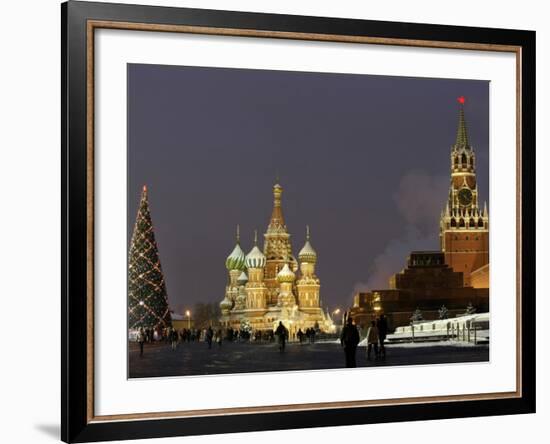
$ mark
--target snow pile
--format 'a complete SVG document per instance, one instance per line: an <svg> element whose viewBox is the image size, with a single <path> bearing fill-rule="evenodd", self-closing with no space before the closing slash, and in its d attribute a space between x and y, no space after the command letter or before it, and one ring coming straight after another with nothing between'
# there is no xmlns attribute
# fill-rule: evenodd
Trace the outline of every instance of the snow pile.
<svg viewBox="0 0 550 444"><path fill-rule="evenodd" d="M478 347L483 346L472 342L462 341L449 340L447 341L428 341L418 342L390 343L386 343L385 346L387 348L414 348L437 347Z"/></svg>

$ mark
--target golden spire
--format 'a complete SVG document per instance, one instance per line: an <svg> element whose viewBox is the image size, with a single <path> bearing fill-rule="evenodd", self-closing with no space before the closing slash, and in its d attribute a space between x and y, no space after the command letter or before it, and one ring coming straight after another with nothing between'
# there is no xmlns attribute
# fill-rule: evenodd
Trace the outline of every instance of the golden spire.
<svg viewBox="0 0 550 444"><path fill-rule="evenodd" d="M309 241L310 239L310 230L309 225L306 225L306 241Z"/></svg>
<svg viewBox="0 0 550 444"><path fill-rule="evenodd" d="M273 209L271 219L269 225L273 227L278 226L284 226L284 221L281 204L281 199L283 188L279 185L278 181L273 187L273 194L274 198Z"/></svg>
<svg viewBox="0 0 550 444"><path fill-rule="evenodd" d="M460 147L471 149L469 142L467 129L464 112L465 96L461 96L456 99L460 105L459 112L459 120L458 124L457 131L455 146Z"/></svg>
<svg viewBox="0 0 550 444"><path fill-rule="evenodd" d="M238 245L240 242L240 226L241 225L237 224L236 229L236 241Z"/></svg>
<svg viewBox="0 0 550 444"><path fill-rule="evenodd" d="M254 245L257 246L257 229L255 229L254 232Z"/></svg>

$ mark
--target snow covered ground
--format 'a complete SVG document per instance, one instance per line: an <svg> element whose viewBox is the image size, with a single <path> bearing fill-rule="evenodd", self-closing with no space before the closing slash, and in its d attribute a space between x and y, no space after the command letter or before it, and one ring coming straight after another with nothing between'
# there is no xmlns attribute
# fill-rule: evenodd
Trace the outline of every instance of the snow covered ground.
<svg viewBox="0 0 550 444"><path fill-rule="evenodd" d="M415 348L438 347L449 347L453 348L460 347L477 347L477 345L472 342L451 340L446 341L431 341L413 342L391 343L387 343L385 346L390 349L401 348Z"/></svg>

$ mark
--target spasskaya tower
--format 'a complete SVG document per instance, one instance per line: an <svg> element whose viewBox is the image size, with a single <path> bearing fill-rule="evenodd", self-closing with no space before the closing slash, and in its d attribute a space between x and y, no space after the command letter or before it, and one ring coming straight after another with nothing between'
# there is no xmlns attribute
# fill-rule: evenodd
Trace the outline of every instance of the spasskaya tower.
<svg viewBox="0 0 550 444"><path fill-rule="evenodd" d="M451 171L449 193L445 208L442 212L440 220L440 246L445 255L445 262L456 271L463 272L465 286L471 286L470 276L471 272L489 263L489 222L487 204L480 208L478 189L476 179L476 162L474 150L469 141L464 111L465 97L458 97L459 113L458 126L455 144L452 146L450 155Z"/></svg>

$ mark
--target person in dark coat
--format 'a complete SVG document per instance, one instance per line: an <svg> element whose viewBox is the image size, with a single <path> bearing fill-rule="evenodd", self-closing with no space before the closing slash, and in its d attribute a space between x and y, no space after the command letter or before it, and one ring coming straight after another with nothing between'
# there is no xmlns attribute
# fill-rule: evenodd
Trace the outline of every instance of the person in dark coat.
<svg viewBox="0 0 550 444"><path fill-rule="evenodd" d="M351 316L348 316L346 324L342 330L341 337L341 344L344 348L346 367L351 368L356 367L356 353L357 347L360 341L359 333L356 327L353 323L353 320Z"/></svg>
<svg viewBox="0 0 550 444"><path fill-rule="evenodd" d="M301 328L300 328L297 334L297 336L299 340L300 344L302 344L304 336L304 332L302 332Z"/></svg>
<svg viewBox="0 0 550 444"><path fill-rule="evenodd" d="M137 342L139 343L140 351L140 357L144 356L143 355L144 348L144 344L146 339L145 331L144 331L143 327L141 327L138 332L137 337Z"/></svg>
<svg viewBox="0 0 550 444"><path fill-rule="evenodd" d="M211 326L209 326L206 332L205 338L208 345L208 347L210 350L212 346L213 336L214 335L213 330Z"/></svg>
<svg viewBox="0 0 550 444"><path fill-rule="evenodd" d="M177 346L178 338L178 334L176 330L172 328L171 328L167 331L169 332L168 334L171 345L172 350L176 350Z"/></svg>
<svg viewBox="0 0 550 444"><path fill-rule="evenodd" d="M284 325L283 326L282 321L280 321L275 333L278 337L279 345L279 349L281 353L285 350L285 346L286 340L288 336L288 331Z"/></svg>
<svg viewBox="0 0 550 444"><path fill-rule="evenodd" d="M377 324L379 337L380 351L379 349L380 357L386 358L386 354L384 342L386 338L388 330L388 324L384 314L382 314L378 320Z"/></svg>

